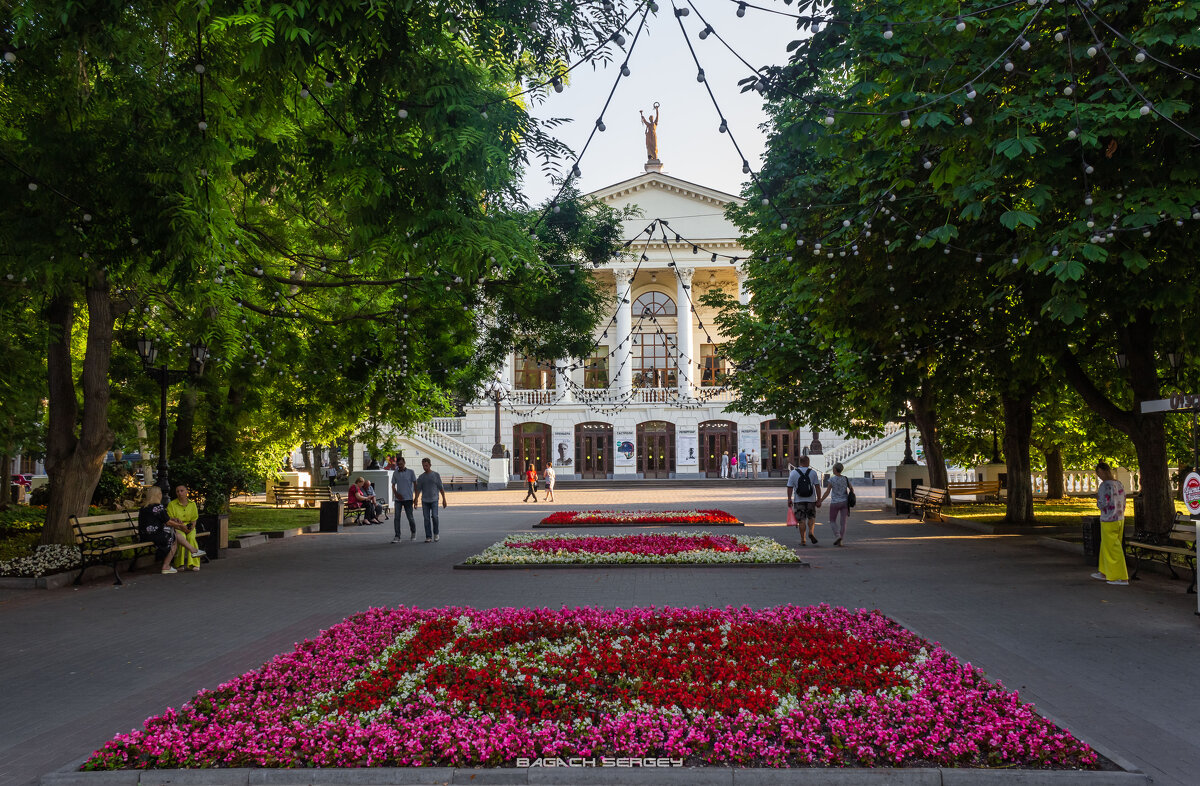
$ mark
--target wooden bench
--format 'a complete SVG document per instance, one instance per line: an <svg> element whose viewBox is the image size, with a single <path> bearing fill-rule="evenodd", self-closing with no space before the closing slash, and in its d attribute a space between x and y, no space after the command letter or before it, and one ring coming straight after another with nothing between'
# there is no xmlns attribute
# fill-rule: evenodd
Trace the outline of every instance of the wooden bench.
<svg viewBox="0 0 1200 786"><path fill-rule="evenodd" d="M920 513L920 520L925 521L929 514L935 514L940 521L942 507L946 504L948 497L947 490L925 486L917 486L913 491L913 496L910 500L893 495L893 502L898 512L900 503L911 505L912 511L909 515Z"/></svg>
<svg viewBox="0 0 1200 786"><path fill-rule="evenodd" d="M1126 540L1124 547L1135 560L1135 565L1130 579L1136 578L1143 560L1164 562L1174 579L1178 577L1174 570L1176 564L1191 570L1192 574L1191 582L1186 591L1193 594L1196 592L1197 574L1196 524L1187 519L1181 517L1177 518L1171 531L1167 533L1150 533L1140 530L1136 531L1132 537Z"/></svg>
<svg viewBox="0 0 1200 786"><path fill-rule="evenodd" d="M80 585L86 568L96 565L112 565L115 585L123 584L119 572L119 562L124 559L129 559L128 571L132 571L135 560L144 554L155 552L155 543L142 539L136 520L128 511L120 513L80 517L72 514L69 518L75 533L75 541L81 556L81 570L74 583ZM198 540L208 536L208 532L197 530L195 534Z"/></svg>
<svg viewBox="0 0 1200 786"><path fill-rule="evenodd" d="M465 486L471 485L478 489L480 481L478 477L474 476L465 476L455 475L450 477L447 481L444 481L444 485L455 491L456 486L459 491Z"/></svg>
<svg viewBox="0 0 1200 786"><path fill-rule="evenodd" d="M966 482L949 482L946 489L947 497L962 496L982 496L986 498L995 498L998 502L1000 495L1000 481L968 481Z"/></svg>
<svg viewBox="0 0 1200 786"><path fill-rule="evenodd" d="M332 492L328 486L275 486L274 491L275 506L289 505L297 502L301 502L310 507L319 502L339 500L340 496Z"/></svg>

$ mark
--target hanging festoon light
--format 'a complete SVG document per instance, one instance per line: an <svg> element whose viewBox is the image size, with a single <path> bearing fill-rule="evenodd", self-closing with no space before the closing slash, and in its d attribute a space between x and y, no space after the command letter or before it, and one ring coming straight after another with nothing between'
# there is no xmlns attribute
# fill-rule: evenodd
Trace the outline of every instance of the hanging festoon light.
<svg viewBox="0 0 1200 786"><path fill-rule="evenodd" d="M907 128L911 126L911 121L909 115L907 111L902 111L900 117L900 124L902 128Z"/></svg>
<svg viewBox="0 0 1200 786"><path fill-rule="evenodd" d="M957 32L964 32L967 26L965 21L962 16L957 16L956 21L955 28Z"/></svg>
<svg viewBox="0 0 1200 786"><path fill-rule="evenodd" d="M883 35L884 39L890 40L893 38L894 34L893 26L889 23L887 23L884 28Z"/></svg>
<svg viewBox="0 0 1200 786"><path fill-rule="evenodd" d="M599 131L602 132L606 131L606 126L602 118L596 120L596 126Z"/></svg>
<svg viewBox="0 0 1200 786"><path fill-rule="evenodd" d="M1134 58L1137 63L1141 63L1145 61L1147 57L1147 52L1143 49L1139 49Z"/></svg>
<svg viewBox="0 0 1200 786"><path fill-rule="evenodd" d="M1021 51L1029 51L1031 48L1031 43L1026 39L1022 36L1018 36L1017 41L1018 46Z"/></svg>
<svg viewBox="0 0 1200 786"><path fill-rule="evenodd" d="M698 35L701 40L707 39L715 30L710 26L706 26Z"/></svg>
<svg viewBox="0 0 1200 786"><path fill-rule="evenodd" d="M551 84L553 88L556 93L561 93L563 90L563 84L562 79L558 76L554 76L551 80Z"/></svg>
<svg viewBox="0 0 1200 786"><path fill-rule="evenodd" d="M397 112L397 116L401 119L407 119L409 115L408 110L402 106Z"/></svg>
<svg viewBox="0 0 1200 786"><path fill-rule="evenodd" d="M11 64L16 63L17 57L16 53L10 46L4 46L3 51L3 60L8 63Z"/></svg>
<svg viewBox="0 0 1200 786"><path fill-rule="evenodd" d="M743 2L738 4L738 7L736 11L736 15L740 18L744 17L746 15L747 7L746 3Z"/></svg>
<svg viewBox="0 0 1200 786"><path fill-rule="evenodd" d="M973 124L973 118L969 114L964 112L963 117L963 125L969 126Z"/></svg>
<svg viewBox="0 0 1200 786"><path fill-rule="evenodd" d="M928 157L922 156L922 165L924 169L929 170L932 168L932 161Z"/></svg>
<svg viewBox="0 0 1200 786"><path fill-rule="evenodd" d="M1145 101L1139 109L1140 116L1145 116L1149 114L1153 111L1153 105L1150 101Z"/></svg>
<svg viewBox="0 0 1200 786"><path fill-rule="evenodd" d="M1053 37L1056 42L1060 43L1064 41L1065 35L1063 30L1060 29L1055 32Z"/></svg>
<svg viewBox="0 0 1200 786"><path fill-rule="evenodd" d="M1088 47L1086 51L1089 57L1095 57L1102 47L1102 45L1100 42L1096 42L1096 43Z"/></svg>
<svg viewBox="0 0 1200 786"><path fill-rule="evenodd" d="M701 83L705 82L705 73L703 68L699 68L696 78L697 82Z"/></svg>
<svg viewBox="0 0 1200 786"><path fill-rule="evenodd" d="M825 116L824 121L825 125L830 126L834 125L836 121L835 115L832 109L828 109Z"/></svg>
<svg viewBox="0 0 1200 786"><path fill-rule="evenodd" d="M620 71L622 77L629 77L631 73L627 62L622 64Z"/></svg>
<svg viewBox="0 0 1200 786"><path fill-rule="evenodd" d="M615 43L620 47L625 47L626 40L622 34L618 31L611 36L611 40Z"/></svg>
<svg viewBox="0 0 1200 786"><path fill-rule="evenodd" d="M1003 67L1006 72L1011 72L1015 70L1015 65L1011 59L1006 59Z"/></svg>
<svg viewBox="0 0 1200 786"><path fill-rule="evenodd" d="M727 133L728 127L726 119L722 118L718 129L720 133Z"/></svg>
<svg viewBox="0 0 1200 786"><path fill-rule="evenodd" d="M1069 139L1074 140L1080 135L1081 131L1080 127L1075 127L1069 131L1067 135Z"/></svg>

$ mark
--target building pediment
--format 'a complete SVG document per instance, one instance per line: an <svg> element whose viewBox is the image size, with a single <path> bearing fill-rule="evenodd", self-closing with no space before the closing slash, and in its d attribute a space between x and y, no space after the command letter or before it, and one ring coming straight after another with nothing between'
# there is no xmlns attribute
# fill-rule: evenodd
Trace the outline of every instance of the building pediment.
<svg viewBox="0 0 1200 786"><path fill-rule="evenodd" d="M587 195L619 210L632 206L639 209L641 217L625 222L626 239L637 235L651 220L664 219L670 228L668 235L678 233L689 241L713 240L718 238L737 239L741 234L737 227L725 217L724 212L729 203L743 204L744 200L736 196L658 172L649 172L592 192Z"/></svg>

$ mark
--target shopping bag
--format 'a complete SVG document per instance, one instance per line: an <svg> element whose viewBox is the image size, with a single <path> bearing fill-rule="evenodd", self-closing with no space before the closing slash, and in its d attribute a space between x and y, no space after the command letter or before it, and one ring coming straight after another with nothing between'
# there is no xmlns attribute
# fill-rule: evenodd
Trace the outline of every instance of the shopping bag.
<svg viewBox="0 0 1200 786"><path fill-rule="evenodd" d="M787 514L787 527L799 527L798 523L794 513L794 509L789 504Z"/></svg>

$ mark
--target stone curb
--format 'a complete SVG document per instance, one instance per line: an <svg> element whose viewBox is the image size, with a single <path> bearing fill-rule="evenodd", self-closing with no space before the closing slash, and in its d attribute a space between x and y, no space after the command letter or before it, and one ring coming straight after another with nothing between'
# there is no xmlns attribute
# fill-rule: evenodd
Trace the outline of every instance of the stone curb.
<svg viewBox="0 0 1200 786"><path fill-rule="evenodd" d="M57 772L41 777L40 786L446 786L450 784L477 784L487 786L778 786L785 784L808 784L826 786L1016 786L1020 784L1078 784L1082 786L1132 786L1151 783L1141 772L934 768L866 769L837 768L735 769L713 767L660 769L558 768L502 769L398 768L328 769L220 769L78 772Z"/></svg>
<svg viewBox="0 0 1200 786"><path fill-rule="evenodd" d="M713 563L613 563L609 564L567 563L538 564L534 563L500 564L476 564L456 563L452 568L456 570L526 570L559 569L668 568L788 568L811 567L810 563L803 561L791 563L751 563L747 562Z"/></svg>

